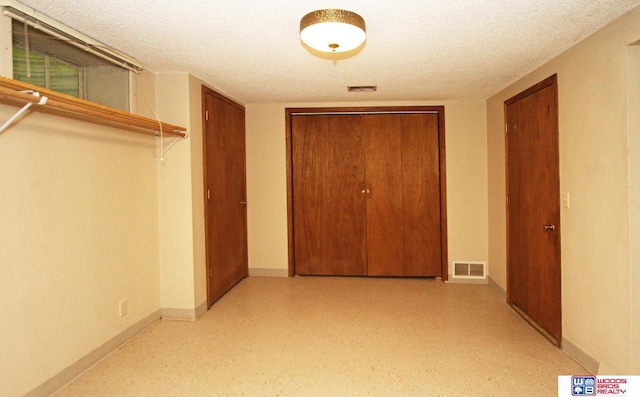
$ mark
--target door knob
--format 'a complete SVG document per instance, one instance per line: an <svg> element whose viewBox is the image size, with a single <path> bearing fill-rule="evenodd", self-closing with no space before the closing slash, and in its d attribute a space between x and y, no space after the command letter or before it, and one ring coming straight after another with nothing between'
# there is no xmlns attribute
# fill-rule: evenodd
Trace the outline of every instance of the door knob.
<svg viewBox="0 0 640 397"><path fill-rule="evenodd" d="M243 205L247 205L247 201L241 201L240 204Z"/></svg>
<svg viewBox="0 0 640 397"><path fill-rule="evenodd" d="M555 230L555 225L551 224L548 224L544 225L544 230L547 231L551 231Z"/></svg>
<svg viewBox="0 0 640 397"><path fill-rule="evenodd" d="M362 189L361 192L363 194L369 194L370 192L370 190L368 189Z"/></svg>

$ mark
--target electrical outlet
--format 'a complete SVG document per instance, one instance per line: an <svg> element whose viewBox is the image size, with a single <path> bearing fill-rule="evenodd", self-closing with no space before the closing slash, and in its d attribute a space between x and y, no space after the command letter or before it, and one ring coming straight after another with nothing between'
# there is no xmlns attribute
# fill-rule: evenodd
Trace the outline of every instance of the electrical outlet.
<svg viewBox="0 0 640 397"><path fill-rule="evenodd" d="M127 315L128 311L128 303L127 299L125 299L119 302L119 317L123 317L123 316Z"/></svg>

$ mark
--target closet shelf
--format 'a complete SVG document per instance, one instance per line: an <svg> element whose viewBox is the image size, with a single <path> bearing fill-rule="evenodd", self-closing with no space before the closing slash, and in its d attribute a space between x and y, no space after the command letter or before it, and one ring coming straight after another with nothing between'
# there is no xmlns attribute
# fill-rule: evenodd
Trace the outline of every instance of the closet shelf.
<svg viewBox="0 0 640 397"><path fill-rule="evenodd" d="M55 110L65 113L72 117L77 117L89 120L96 123L117 125L121 128L138 132L150 133L156 135L174 136L180 138L188 137L186 128L137 115L70 96L9 78L0 76L0 96L3 100L26 104L24 110L28 109L29 104L36 105L30 108L44 111Z"/></svg>

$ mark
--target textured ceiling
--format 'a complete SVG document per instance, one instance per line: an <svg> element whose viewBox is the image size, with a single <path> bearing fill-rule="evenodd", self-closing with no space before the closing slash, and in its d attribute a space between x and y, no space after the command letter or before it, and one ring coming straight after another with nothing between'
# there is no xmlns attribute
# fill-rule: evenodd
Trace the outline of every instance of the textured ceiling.
<svg viewBox="0 0 640 397"><path fill-rule="evenodd" d="M146 69L156 72L190 72L222 92L243 103L341 101L485 99L639 4L640 0L406 0L389 1L369 0L356 1L322 0L184 0L178 1L156 0L19 0L24 4L85 34L141 61ZM313 55L302 46L299 39L299 19L307 13L321 8L340 8L357 12L366 20L367 42L357 55L346 59L331 60ZM347 93L347 85L378 85L378 91L373 93Z"/></svg>

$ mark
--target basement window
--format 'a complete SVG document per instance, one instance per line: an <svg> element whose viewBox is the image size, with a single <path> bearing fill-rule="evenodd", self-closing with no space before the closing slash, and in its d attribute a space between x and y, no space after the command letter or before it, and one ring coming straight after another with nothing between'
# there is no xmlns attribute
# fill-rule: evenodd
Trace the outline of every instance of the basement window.
<svg viewBox="0 0 640 397"><path fill-rule="evenodd" d="M82 99L85 99L84 85L85 75L85 68L67 60L61 59L51 55L30 50L27 58L27 53L26 49L18 45L14 44L13 49L13 79L49 89L68 95Z"/></svg>
<svg viewBox="0 0 640 397"><path fill-rule="evenodd" d="M7 76L19 81L127 112L131 112L132 74L142 71L142 67L139 62L34 10L12 0L0 0L2 11L0 15L0 42L6 43L3 49L8 56L6 62L0 61L0 74Z"/></svg>
<svg viewBox="0 0 640 397"><path fill-rule="evenodd" d="M129 96L129 71L123 68L55 37L13 19L12 26L13 60L13 79L21 81L69 95L78 98L87 100L125 111L130 111Z"/></svg>

